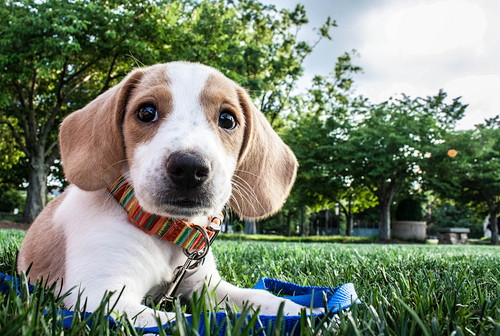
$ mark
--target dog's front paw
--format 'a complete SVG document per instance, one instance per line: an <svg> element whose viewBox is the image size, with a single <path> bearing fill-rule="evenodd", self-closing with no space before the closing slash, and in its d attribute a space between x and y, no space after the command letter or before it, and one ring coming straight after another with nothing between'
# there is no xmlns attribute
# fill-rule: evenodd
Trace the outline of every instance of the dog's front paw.
<svg viewBox="0 0 500 336"><path fill-rule="evenodd" d="M283 315L288 316L296 315L300 315L301 311L307 307L305 307L297 304L289 300L281 300L277 302L274 300L263 303L259 306L260 310L259 314L264 315L275 315L278 313L280 304L284 303L283 310Z"/></svg>
<svg viewBox="0 0 500 336"><path fill-rule="evenodd" d="M129 307L125 309L117 310L113 312L114 316L118 321L126 319L130 322L136 327L142 328L153 327L160 327L166 324L175 320L175 314L173 313L166 312L154 310L150 308L143 306L133 308Z"/></svg>
<svg viewBox="0 0 500 336"><path fill-rule="evenodd" d="M325 313L325 309L323 308L314 308L311 310L310 308L306 308L306 311L308 315L315 314L323 314Z"/></svg>
<svg viewBox="0 0 500 336"><path fill-rule="evenodd" d="M286 316L300 315L304 310L307 315L316 314L322 314L325 312L324 308L312 308L308 307L297 304L290 300L283 300L284 305L283 310L283 314ZM261 312L261 314L270 315L276 315L277 311L275 307L268 306L266 307L261 307ZM262 311L266 311L264 314ZM271 311L274 309L273 313Z"/></svg>

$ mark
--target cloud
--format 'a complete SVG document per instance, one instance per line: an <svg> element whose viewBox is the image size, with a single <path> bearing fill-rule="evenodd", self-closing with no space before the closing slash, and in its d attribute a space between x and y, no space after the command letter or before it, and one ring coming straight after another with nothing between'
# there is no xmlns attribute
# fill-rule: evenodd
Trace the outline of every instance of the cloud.
<svg viewBox="0 0 500 336"><path fill-rule="evenodd" d="M479 53L484 50L484 39L487 28L487 21L484 9L472 1L458 0L444 0L416 4L411 2L395 2L383 7L374 7L365 15L360 17L361 33L364 37L364 43L360 48L361 53L385 59L398 58L406 58L416 56L437 56L451 51L455 52L462 48L473 50Z"/></svg>
<svg viewBox="0 0 500 336"><path fill-rule="evenodd" d="M454 79L445 84L444 88L450 97L463 96L461 100L464 103L469 104L468 111L463 120L458 124L458 128L463 129L469 128L473 125L483 123L484 119L493 117L500 114L500 110L497 99L492 98L497 97L500 92L500 75L472 75Z"/></svg>
<svg viewBox="0 0 500 336"><path fill-rule="evenodd" d="M358 90L376 103L403 92L412 96L427 96L436 94L439 89L444 88L451 98L463 95L462 102L470 104L465 117L458 127L463 128L472 128L475 124L483 122L484 118L491 117L500 112L496 108L500 77L499 62L494 60L498 52L498 31L493 32L497 19L493 20L500 7L487 0L480 1L460 0L442 0L438 1L402 2L393 1L381 7L373 7L360 16L357 22L360 26L358 33L364 38L358 49L361 56L360 62L365 71L364 75L357 76Z"/></svg>
<svg viewBox="0 0 500 336"><path fill-rule="evenodd" d="M361 57L353 60L355 64L363 67L363 73L355 76L357 91L376 104L402 92L414 97L435 95L439 89L445 89L450 98L462 96L462 102L469 104L464 120L459 124L460 128L471 128L489 118L499 114L498 97L500 90L500 0L418 0L408 1L386 0L359 0L353 1L329 0L297 1L305 4L311 21L310 28L320 26L328 15L337 21L340 26L332 31L333 41L322 41L313 54L305 62L305 78L299 82L300 89L306 89L313 74L325 74L331 71L336 58L343 52L356 49ZM294 3L264 0L292 8ZM306 35L309 40L312 35Z"/></svg>
<svg viewBox="0 0 500 336"><path fill-rule="evenodd" d="M422 56L431 55L437 55L464 47L473 49L479 52L483 50L483 41L486 30L486 16L484 10L475 3L468 1L446 0L436 2L413 5L407 4L403 7L391 9L385 12L386 17L379 18L384 27L384 34L383 38L387 44L386 53L394 55Z"/></svg>

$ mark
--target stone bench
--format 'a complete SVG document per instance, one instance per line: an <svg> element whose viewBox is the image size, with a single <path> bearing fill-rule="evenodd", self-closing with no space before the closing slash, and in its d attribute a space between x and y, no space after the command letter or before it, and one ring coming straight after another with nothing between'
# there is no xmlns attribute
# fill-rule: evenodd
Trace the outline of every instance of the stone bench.
<svg viewBox="0 0 500 336"><path fill-rule="evenodd" d="M467 244L468 240L468 234L470 233L470 229L466 228L437 228L439 244Z"/></svg>

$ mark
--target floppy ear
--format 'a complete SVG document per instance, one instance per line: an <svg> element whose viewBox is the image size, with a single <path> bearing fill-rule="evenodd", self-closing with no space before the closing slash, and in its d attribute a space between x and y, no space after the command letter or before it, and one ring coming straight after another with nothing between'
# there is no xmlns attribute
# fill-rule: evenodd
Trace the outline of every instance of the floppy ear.
<svg viewBox="0 0 500 336"><path fill-rule="evenodd" d="M298 163L293 153L289 148L274 131L264 115L254 106L245 90L238 88L239 99L245 115L245 132L243 145L233 181L233 193L231 199L231 208L244 218L258 219L266 217L278 211L284 203L289 193L295 179Z"/></svg>
<svg viewBox="0 0 500 336"><path fill-rule="evenodd" d="M125 159L124 145L121 128L127 101L132 90L139 81L143 74L142 70L135 70L117 85L99 96L85 107L69 115L62 123L59 137L61 156L66 179L80 188L89 191L105 188L112 183L122 172L122 167L126 164Z"/></svg>

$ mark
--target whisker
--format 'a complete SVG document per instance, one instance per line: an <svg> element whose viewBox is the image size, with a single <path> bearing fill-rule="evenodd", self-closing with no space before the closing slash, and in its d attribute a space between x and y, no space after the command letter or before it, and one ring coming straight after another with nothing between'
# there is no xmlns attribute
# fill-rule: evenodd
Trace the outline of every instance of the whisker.
<svg viewBox="0 0 500 336"><path fill-rule="evenodd" d="M127 163L128 164L130 160L128 159L124 159L117 161L113 163L104 169L103 173L105 174L108 170L114 169L117 166L115 165L119 165L123 163ZM128 173L129 172L125 173L128 174ZM127 177L129 177L128 175Z"/></svg>
<svg viewBox="0 0 500 336"><path fill-rule="evenodd" d="M231 182L234 187L236 187L237 191L244 194L247 198L244 199L250 203L253 203L254 201L258 203L259 202L257 198L255 192L254 194L253 190L242 184L239 181L233 180Z"/></svg>
<svg viewBox="0 0 500 336"><path fill-rule="evenodd" d="M246 170L239 169L235 169L236 172L239 172L247 174L255 177L263 181L265 181L265 179L261 177L261 176Z"/></svg>
<svg viewBox="0 0 500 336"><path fill-rule="evenodd" d="M235 175L234 177L236 177L241 181L236 181L232 180L235 182L238 182L241 187L244 188L245 191L247 191L247 194L258 202L260 203L259 198L258 198L256 193L252 186L244 179L240 177ZM261 203L262 208L264 209L264 208Z"/></svg>
<svg viewBox="0 0 500 336"><path fill-rule="evenodd" d="M234 191L240 196L242 200L246 201L251 207L254 212L258 212L255 206L256 205L260 206L261 209L265 211L265 208L257 198L253 192L252 190L248 190L245 186L240 184L236 181L232 180L232 183L234 187Z"/></svg>
<svg viewBox="0 0 500 336"><path fill-rule="evenodd" d="M248 188L252 189L253 192L253 188L247 180L237 175L234 175L233 178L237 178L247 186L248 186Z"/></svg>
<svg viewBox="0 0 500 336"><path fill-rule="evenodd" d="M254 190L250 184L244 180L241 180L246 184L244 185L243 185L237 181L233 181L241 187L242 191L245 191L249 198L253 199L260 207L264 212L266 209L260 201L259 198Z"/></svg>
<svg viewBox="0 0 500 336"><path fill-rule="evenodd" d="M241 190L236 186L234 186L233 191L239 196L242 201L244 201L249 204L254 211L256 211L256 209L251 198L244 194L242 190ZM239 204L239 209L241 213L243 210L242 204Z"/></svg>
<svg viewBox="0 0 500 336"><path fill-rule="evenodd" d="M241 186L240 186L235 183L233 183L233 190L239 197L240 195L240 199L249 203L253 203L253 199L245 192L244 191Z"/></svg>
<svg viewBox="0 0 500 336"><path fill-rule="evenodd" d="M234 204L236 209L237 209L237 212L241 212L242 209L241 208L240 204L239 204L237 199L232 195L230 196L230 200L232 200Z"/></svg>

